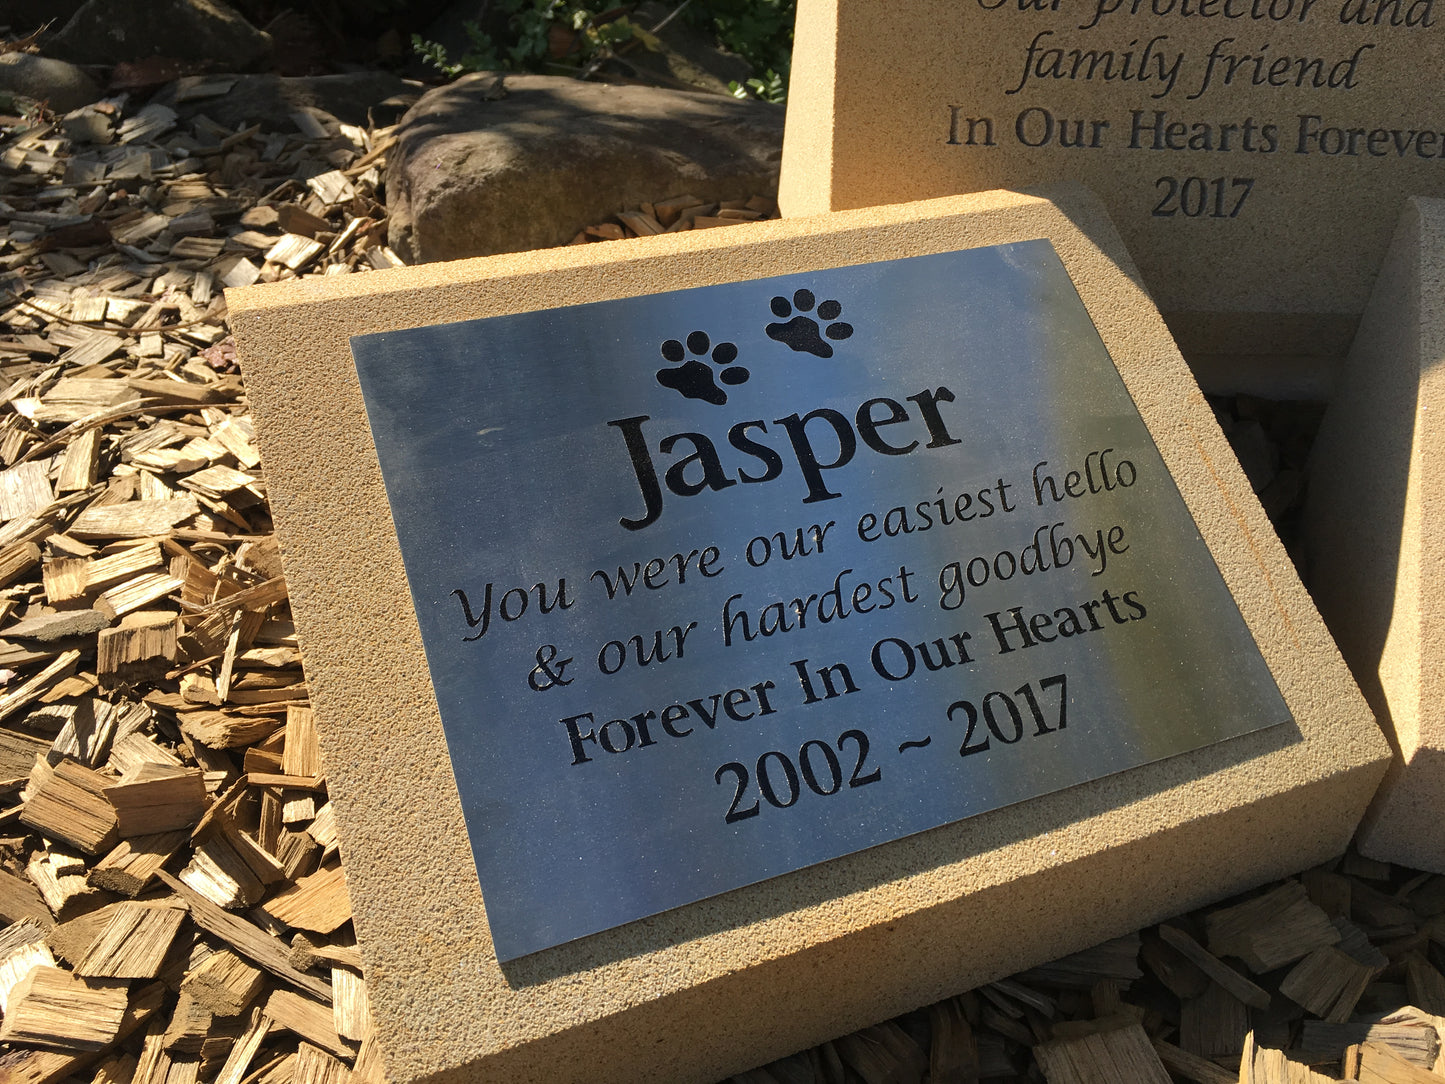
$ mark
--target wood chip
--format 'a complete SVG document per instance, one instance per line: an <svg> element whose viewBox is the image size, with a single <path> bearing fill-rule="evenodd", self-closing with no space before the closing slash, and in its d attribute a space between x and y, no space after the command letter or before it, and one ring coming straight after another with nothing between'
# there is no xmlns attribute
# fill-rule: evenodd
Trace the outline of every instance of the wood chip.
<svg viewBox="0 0 1445 1084"><path fill-rule="evenodd" d="M329 802L318 809L305 831L324 849L329 853L338 846L338 832L335 817L334 805Z"/></svg>
<svg viewBox="0 0 1445 1084"><path fill-rule="evenodd" d="M1117 1084L1122 1081L1140 1084L1171 1084L1170 1077L1143 1028L1135 1024L1074 1039L1062 1039L1038 1044L1033 1050L1049 1084Z"/></svg>
<svg viewBox="0 0 1445 1084"><path fill-rule="evenodd" d="M129 897L135 897L146 887L154 876L189 839L189 831L177 830L123 840L87 873L87 880L97 887Z"/></svg>
<svg viewBox="0 0 1445 1084"><path fill-rule="evenodd" d="M1153 1044L1161 1062L1167 1070L1195 1084L1239 1084L1239 1075L1223 1068L1215 1062L1188 1052L1177 1046L1159 1039L1154 1039Z"/></svg>
<svg viewBox="0 0 1445 1084"><path fill-rule="evenodd" d="M117 905L104 928L75 967L75 974L90 978L151 978L156 977L187 912L184 904L166 901L149 903L126 901Z"/></svg>
<svg viewBox="0 0 1445 1084"><path fill-rule="evenodd" d="M689 207L703 206L703 201L695 196L683 195L654 203L655 217L665 227L669 227L677 221L681 211Z"/></svg>
<svg viewBox="0 0 1445 1084"><path fill-rule="evenodd" d="M47 935L46 942L58 958L73 966L89 949L106 925L112 912L120 905L117 901L83 913L54 927Z"/></svg>
<svg viewBox="0 0 1445 1084"><path fill-rule="evenodd" d="M52 642L78 636L92 635L109 626L113 622L109 616L93 610L75 610L57 611L32 608L26 617L5 629L6 638Z"/></svg>
<svg viewBox="0 0 1445 1084"><path fill-rule="evenodd" d="M28 515L46 507L53 501L55 495L51 486L47 461L31 461L0 471L0 520L8 520Z"/></svg>
<svg viewBox="0 0 1445 1084"><path fill-rule="evenodd" d="M6 1084L55 1084L89 1065L95 1059L95 1053L74 1050L56 1051L39 1049L35 1050L12 1050L6 1060L4 1067ZM166 990L161 983L152 983L131 995L114 1038L119 1042L149 1022L161 1008Z"/></svg>
<svg viewBox="0 0 1445 1084"><path fill-rule="evenodd" d="M53 764L67 757L89 767L96 767L108 757L113 738L126 717L133 715L133 706L125 707L84 695L76 702L50 707L34 713L28 719L32 722L43 717L64 718L63 724L46 759ZM80 694L78 689L66 695L73 697Z"/></svg>
<svg viewBox="0 0 1445 1084"><path fill-rule="evenodd" d="M1281 992L1311 1013L1323 1019L1341 1023L1347 1020L1377 970L1363 965L1333 946L1315 950L1298 963L1280 983Z"/></svg>
<svg viewBox="0 0 1445 1084"><path fill-rule="evenodd" d="M170 255L177 259L195 259L208 260L219 256L224 247L224 240L219 238L185 237L176 242L171 248Z"/></svg>
<svg viewBox="0 0 1445 1084"><path fill-rule="evenodd" d="M298 234L286 234L266 251L265 261L280 264L295 272L306 266L322 252L324 245L309 238Z"/></svg>
<svg viewBox="0 0 1445 1084"><path fill-rule="evenodd" d="M153 613L129 613L119 627L103 630L98 638L96 666L101 685L108 688L157 680L168 671L176 658L179 624L175 613L161 611ZM181 582L164 575L173 591Z"/></svg>
<svg viewBox="0 0 1445 1084"><path fill-rule="evenodd" d="M737 225L741 223L739 219L728 217L698 215L691 219L691 228L696 229L703 229Z"/></svg>
<svg viewBox="0 0 1445 1084"><path fill-rule="evenodd" d="M293 928L329 934L351 918L351 909L343 871L338 864L323 868L312 874L300 878L262 905L262 910L280 922Z"/></svg>
<svg viewBox="0 0 1445 1084"><path fill-rule="evenodd" d="M50 838L61 840L90 854L97 854L110 849L118 839L118 827L114 809L104 795L104 790L113 781L104 775L71 762L62 762L53 768L43 759L37 759L29 778L27 799L21 815L21 821Z"/></svg>
<svg viewBox="0 0 1445 1084"><path fill-rule="evenodd" d="M220 499L257 482L257 477L224 465L220 465L198 471L181 480L181 486L214 499Z"/></svg>
<svg viewBox="0 0 1445 1084"><path fill-rule="evenodd" d="M388 1079L379 1042L374 1032L364 1040L356 1057L352 1073L351 1084L384 1084ZM940 1076L933 1079L942 1081L950 1078ZM968 1078L963 1076L962 1080L966 1082Z"/></svg>
<svg viewBox="0 0 1445 1084"><path fill-rule="evenodd" d="M914 1040L895 1023L887 1022L835 1040L841 1059L866 1081L919 1080L928 1065L927 1056Z"/></svg>
<svg viewBox="0 0 1445 1084"><path fill-rule="evenodd" d="M336 1032L331 1006L283 989L272 990L265 1003L264 1011L277 1025L291 1031L302 1038L333 1054L344 1057L354 1057L356 1049Z"/></svg>
<svg viewBox="0 0 1445 1084"><path fill-rule="evenodd" d="M1332 1084L1332 1078L1316 1073L1308 1066L1289 1059L1283 1050L1257 1047L1252 1032L1248 1037L1241 1058L1241 1066L1238 1081L1242 1084Z"/></svg>
<svg viewBox="0 0 1445 1084"><path fill-rule="evenodd" d="M1411 1004L1434 1016L1445 1016L1445 976L1418 953L1410 953L1405 957L1406 969L1407 991Z"/></svg>
<svg viewBox="0 0 1445 1084"><path fill-rule="evenodd" d="M320 756L319 741L313 713L309 707L292 706L287 709L284 752L282 758L282 772L287 775L307 777L317 777L320 773Z"/></svg>
<svg viewBox="0 0 1445 1084"><path fill-rule="evenodd" d="M1442 1078L1436 1073L1413 1064L1388 1046L1367 1042L1358 1048L1353 1058L1347 1058L1347 1065L1353 1061L1353 1078L1363 1084L1438 1084Z"/></svg>
<svg viewBox="0 0 1445 1084"><path fill-rule="evenodd" d="M119 834L124 838L155 835L193 826L200 821L208 806L202 771L152 763L138 766L125 774L118 783L105 788L104 794L115 809Z"/></svg>
<svg viewBox="0 0 1445 1084"><path fill-rule="evenodd" d="M117 1037L129 1001L123 983L91 982L58 968L41 966L34 969L10 990L8 1009L0 1026L0 1041L71 1050L101 1050Z"/></svg>
<svg viewBox="0 0 1445 1084"><path fill-rule="evenodd" d="M648 214L636 212L620 212L617 217L629 229L638 236L647 236L664 232L665 227L656 219Z"/></svg>
<svg viewBox="0 0 1445 1084"><path fill-rule="evenodd" d="M222 285L228 288L237 288L254 284L260 277L261 267L243 256L237 256L232 260L221 265L218 277Z"/></svg>
<svg viewBox="0 0 1445 1084"><path fill-rule="evenodd" d="M190 862L179 874L180 880L218 906L229 909L248 907L256 903L264 893L264 884L247 862L233 840L225 835L209 838L195 846Z"/></svg>
<svg viewBox="0 0 1445 1084"><path fill-rule="evenodd" d="M245 717L225 712L198 711L182 713L178 715L182 731L193 740L215 749L225 749L241 747L263 739L277 730L282 725L278 720L265 716Z"/></svg>
<svg viewBox="0 0 1445 1084"><path fill-rule="evenodd" d="M211 435L214 440L232 454L243 469L256 468L260 463L260 456L254 444L255 437L254 426L248 418L232 416L226 418L222 423L213 429Z"/></svg>
<svg viewBox="0 0 1445 1084"><path fill-rule="evenodd" d="M229 944L235 951L262 967L266 971L329 1004L333 995L330 986L318 979L301 973L291 966L285 946L278 940L245 920L228 913L163 870L156 875L190 906L192 918L199 927Z"/></svg>
<svg viewBox="0 0 1445 1084"><path fill-rule="evenodd" d="M36 967L56 967L56 962L44 940L46 928L36 922L28 920L12 924L0 932L0 1014L8 1011L10 991Z"/></svg>
<svg viewBox="0 0 1445 1084"><path fill-rule="evenodd" d="M116 740L107 767L119 777L141 764L163 764L179 767L183 766L181 760L173 753L159 745L144 734L132 732Z"/></svg>
<svg viewBox="0 0 1445 1084"><path fill-rule="evenodd" d="M199 511L199 505L193 495L187 495L176 499L133 501L115 505L88 508L79 515L68 531L73 537L86 540L105 539L148 538L164 534L172 528L194 517Z"/></svg>
<svg viewBox="0 0 1445 1084"><path fill-rule="evenodd" d="M371 1032L372 1026L370 1005L365 984L360 973L345 967L333 967L331 972L333 992L333 1014L336 1031L343 1038L360 1042Z"/></svg>
<svg viewBox="0 0 1445 1084"><path fill-rule="evenodd" d="M1248 1007L1231 993L1216 983L1211 983L1199 997L1185 1000L1180 1007L1179 1045L1188 1052L1210 1059L1225 1061L1238 1057L1243 1049L1251 1023Z"/></svg>
<svg viewBox="0 0 1445 1084"><path fill-rule="evenodd" d="M298 970L306 971L321 965L345 968L360 974L363 966L359 952L353 947L326 943L299 932L293 939L290 960Z"/></svg>
<svg viewBox="0 0 1445 1084"><path fill-rule="evenodd" d="M1288 881L1269 892L1233 907L1212 912L1206 918L1208 949L1217 956L1238 956L1257 974L1270 971L1301 959L1315 949L1338 943L1340 935L1327 914L1310 900L1303 885L1296 881Z"/></svg>
<svg viewBox="0 0 1445 1084"><path fill-rule="evenodd" d="M239 390L238 386L231 382L216 381L205 383L197 383L177 378L167 379L148 379L129 377L125 381L131 389L144 395L149 399L185 404L197 404L226 401L235 397Z"/></svg>
<svg viewBox="0 0 1445 1084"><path fill-rule="evenodd" d="M304 1042L299 1045L292 1073L295 1084L349 1084L351 1074L346 1064L316 1046Z"/></svg>
<svg viewBox="0 0 1445 1084"><path fill-rule="evenodd" d="M1433 1067L1441 1052L1441 1040L1434 1028L1427 1025L1374 1023L1361 1021L1339 1024L1307 1019L1302 1022L1298 1043L1293 1052L1297 1059L1308 1064L1321 1064L1341 1059L1349 1047L1371 1042L1386 1046L1413 1064L1425 1068Z"/></svg>
<svg viewBox="0 0 1445 1084"><path fill-rule="evenodd" d="M133 545L129 545L107 556L85 562L85 591L103 590L132 579L139 574L152 570L161 565L163 560L160 546L153 542L144 542Z"/></svg>
<svg viewBox="0 0 1445 1084"><path fill-rule="evenodd" d="M272 1025L272 1020L258 1009L253 1009L246 1029L233 1045L216 1079L214 1084L241 1084L247 1073L254 1058Z"/></svg>
<svg viewBox="0 0 1445 1084"><path fill-rule="evenodd" d="M7 586L32 569L40 560L41 554L39 548L33 542L25 541L0 548L0 587Z"/></svg>
<svg viewBox="0 0 1445 1084"><path fill-rule="evenodd" d="M9 923L28 921L50 926L54 920L48 906L38 890L32 883L0 869L0 918Z"/></svg>
<svg viewBox="0 0 1445 1084"><path fill-rule="evenodd" d="M69 675L81 658L81 652L76 649L63 652L44 668L12 690L0 695L0 720L7 718L33 701L54 682Z"/></svg>
<svg viewBox="0 0 1445 1084"><path fill-rule="evenodd" d="M165 1029L160 1044L171 1059L198 1056L205 1044L206 1039L215 1024L214 1015L211 1011L194 999L183 987L179 994L177 1004Z"/></svg>
<svg viewBox="0 0 1445 1084"><path fill-rule="evenodd" d="M390 247L382 245L368 249L365 254L367 261L374 269L381 270L404 266L404 262Z"/></svg>
<svg viewBox="0 0 1445 1084"><path fill-rule="evenodd" d="M41 555L39 548L32 540L22 540L3 546L0 550L0 587L7 586L31 570L39 563Z"/></svg>
<svg viewBox="0 0 1445 1084"><path fill-rule="evenodd" d="M260 993L264 984L263 972L229 949L223 948L208 956L194 969L187 974L182 984L182 990L190 994L195 1000L217 1016L235 1016L245 1011Z"/></svg>
<svg viewBox="0 0 1445 1084"><path fill-rule="evenodd" d="M307 186L328 206L354 199L355 189L350 179L340 170L333 170L308 179Z"/></svg>
<svg viewBox="0 0 1445 1084"><path fill-rule="evenodd" d="M68 442L61 457L59 474L55 490L61 495L86 491L97 482L102 435L100 428L92 428L84 431Z"/></svg>
<svg viewBox="0 0 1445 1084"><path fill-rule="evenodd" d="M1185 932L1163 923L1158 928L1159 936L1198 967L1216 983L1243 1003L1256 1008L1267 1008L1270 1001L1269 994L1207 951Z"/></svg>
<svg viewBox="0 0 1445 1084"><path fill-rule="evenodd" d="M271 222L285 232L302 235L314 239L318 233L330 231L331 227L326 218L313 214L297 204L287 203L265 209L271 212Z"/></svg>
<svg viewBox="0 0 1445 1084"><path fill-rule="evenodd" d="M9 233L1 284L21 300L0 312L0 397L10 421L0 427L0 589L0 757L0 812L9 871L0 870L0 918L27 919L12 942L0 930L0 997L32 971L158 974L158 982L137 990L114 1037L129 1049L104 1053L8 1043L0 1077L7 1084L57 1084L67 1078L105 1084L333 1080L351 1073L355 1047L334 1034L333 1012L368 1045L356 1084L382 1079L358 970L337 977L348 993L333 1011L328 982L289 967L290 949L249 921L210 906L168 868L239 906L277 896L300 923L330 925L305 914L346 913L344 893L317 892L338 876L336 827L307 710L293 714L290 746L278 729L288 707L309 708L276 543L270 534L264 477L219 290L309 271L334 274L402 264L385 245L386 212L376 198L389 137L304 113L306 129L326 139L308 147L292 134L228 129L198 115L181 120L172 108L115 99L54 120L41 112L0 153L9 169L1 216ZM259 962L324 1006L293 1013L298 1039L258 1014L252 1028L234 1014L267 995ZM198 77L177 85L177 101L218 95L234 80ZM360 965L350 944L317 946L321 967ZM166 953L161 945L183 902L205 934L199 945L182 919ZM314 878L311 892L280 896L287 878ZM228 1004L206 1005L193 991L227 992Z"/></svg>
<svg viewBox="0 0 1445 1084"><path fill-rule="evenodd" d="M83 859L55 850L35 852L25 869L53 915L63 920L73 917L82 906L95 906L90 900L97 895L86 879L86 867Z"/></svg>
<svg viewBox="0 0 1445 1084"><path fill-rule="evenodd" d="M63 364L80 369L100 364L124 348L125 341L120 335L99 331L87 335L83 342L62 354L58 360ZM52 417L48 420L80 420L77 418Z"/></svg>

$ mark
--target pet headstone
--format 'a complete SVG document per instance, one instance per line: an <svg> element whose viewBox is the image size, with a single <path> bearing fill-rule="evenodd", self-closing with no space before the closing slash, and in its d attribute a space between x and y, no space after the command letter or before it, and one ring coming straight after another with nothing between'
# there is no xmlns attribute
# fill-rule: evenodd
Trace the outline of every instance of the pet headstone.
<svg viewBox="0 0 1445 1084"><path fill-rule="evenodd" d="M1360 832L1358 848L1369 857L1445 873L1445 843L1436 827L1445 802L1445 659L1437 581L1444 545L1441 482L1445 450L1439 430L1445 404L1445 200L1414 199L1405 208L1335 396L1323 420L1312 455L1307 524L1312 591L1358 681L1395 743L1398 753Z"/></svg>
<svg viewBox="0 0 1445 1084"><path fill-rule="evenodd" d="M991 189L1079 180L1099 193L1186 358L1203 376L1276 394L1323 393L1346 350L1406 195L1445 195L1445 82L1435 77L1444 32L1434 0L812 0L799 0L779 203L786 216Z"/></svg>
<svg viewBox="0 0 1445 1084"><path fill-rule="evenodd" d="M395 1078L708 1081L1330 857L1345 846L1385 764L1386 746L1103 213L1080 189L1050 199L1007 193L246 289L229 295L320 730L374 1012Z"/></svg>

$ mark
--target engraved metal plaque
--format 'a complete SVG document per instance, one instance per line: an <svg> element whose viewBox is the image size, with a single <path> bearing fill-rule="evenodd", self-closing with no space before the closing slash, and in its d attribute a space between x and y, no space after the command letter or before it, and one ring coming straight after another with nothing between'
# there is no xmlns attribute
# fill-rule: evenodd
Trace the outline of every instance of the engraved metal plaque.
<svg viewBox="0 0 1445 1084"><path fill-rule="evenodd" d="M502 961L962 818L1290 720L1289 711L1051 243L1039 240L362 337L351 341L436 692L498 957Z"/></svg>

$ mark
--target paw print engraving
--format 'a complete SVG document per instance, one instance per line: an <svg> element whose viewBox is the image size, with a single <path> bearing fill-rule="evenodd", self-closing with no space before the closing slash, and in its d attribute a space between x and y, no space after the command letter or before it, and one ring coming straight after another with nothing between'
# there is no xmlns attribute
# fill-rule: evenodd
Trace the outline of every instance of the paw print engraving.
<svg viewBox="0 0 1445 1084"><path fill-rule="evenodd" d="M842 306L837 300L826 300L816 306L816 319L806 315L814 309L815 295L807 289L799 289L794 293L791 303L783 296L772 297L770 309L782 322L768 324L765 330L768 337L785 344L795 351L810 353L825 359L833 357L833 348L823 337L837 341L850 338L854 330L851 324L837 320L842 313ZM820 336L819 320L827 324ZM793 315L795 309L799 315Z"/></svg>
<svg viewBox="0 0 1445 1084"><path fill-rule="evenodd" d="M732 386L746 382L750 376L748 369L733 364L739 354L736 345L730 342L720 342L713 348L708 334L699 330L689 333L685 345L677 339L666 340L661 345L661 354L668 362L681 363L688 352L696 356L679 365L661 368L655 373L658 382L690 399L698 399L716 405L725 405L728 395L716 382ZM706 360L711 346L711 361L721 369L717 372Z"/></svg>

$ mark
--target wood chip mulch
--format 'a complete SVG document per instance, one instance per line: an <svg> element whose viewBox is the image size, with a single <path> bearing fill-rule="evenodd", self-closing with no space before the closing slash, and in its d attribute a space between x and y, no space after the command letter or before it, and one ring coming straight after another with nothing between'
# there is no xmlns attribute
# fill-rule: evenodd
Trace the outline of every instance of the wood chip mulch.
<svg viewBox="0 0 1445 1084"><path fill-rule="evenodd" d="M0 1084L82 1081L152 1084L364 1084L385 1080L355 943L337 835L246 399L227 325L223 288L310 274L361 273L402 263L386 245L386 212L378 189L391 134L301 112L287 132L229 128L121 97L61 117L0 118L0 919ZM1302 1084L1343 1079L1408 1084L1445 1079L1445 879L1348 855L1325 867L975 990L732 1078L741 1084L897 1084L996 1081ZM581 232L574 244L756 219L776 213L767 198L713 205L683 194L643 205ZM186 86L191 100L227 92L221 79ZM1258 484L1293 487L1289 461Z"/></svg>

